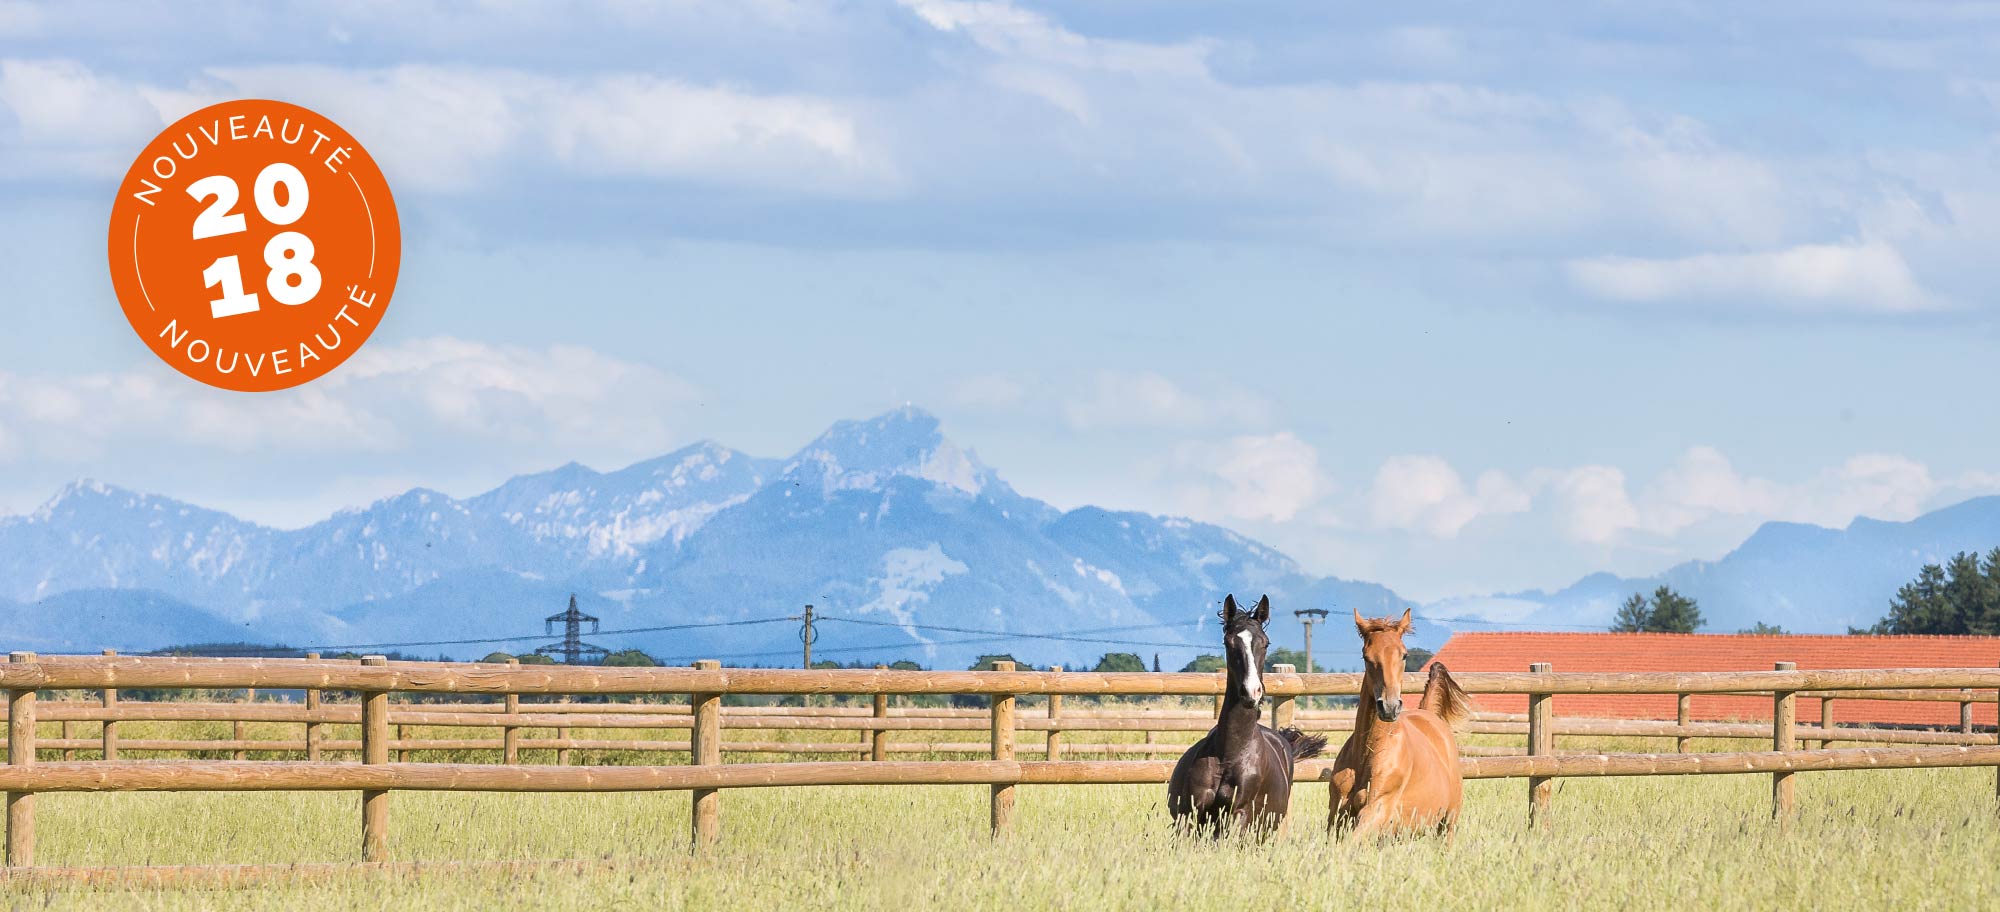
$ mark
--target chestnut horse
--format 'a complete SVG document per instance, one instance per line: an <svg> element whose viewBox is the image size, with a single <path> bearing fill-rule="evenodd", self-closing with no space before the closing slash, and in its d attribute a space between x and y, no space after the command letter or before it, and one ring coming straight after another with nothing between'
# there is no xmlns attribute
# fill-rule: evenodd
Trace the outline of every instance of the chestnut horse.
<svg viewBox="0 0 2000 912"><path fill-rule="evenodd" d="M1261 598L1253 611L1240 611L1231 595L1226 597L1222 613L1227 674L1223 705L1216 725L1180 757L1170 780L1168 805L1178 830L1210 832L1218 839L1228 830L1262 836L1280 830L1289 806L1295 761L1320 755L1327 743L1324 737L1307 736L1294 727L1278 731L1260 724L1260 702L1264 695L1262 671L1269 642L1263 627L1270 615L1268 597Z"/></svg>
<svg viewBox="0 0 2000 912"><path fill-rule="evenodd" d="M1472 715L1472 703L1441 663L1433 661L1419 707L1405 712L1402 695L1406 650L1402 640L1412 624L1409 610L1399 620L1354 618L1362 642L1365 667L1354 729L1338 756L1332 778L1328 828L1366 836L1431 831L1450 836L1463 801L1459 751L1452 728Z"/></svg>

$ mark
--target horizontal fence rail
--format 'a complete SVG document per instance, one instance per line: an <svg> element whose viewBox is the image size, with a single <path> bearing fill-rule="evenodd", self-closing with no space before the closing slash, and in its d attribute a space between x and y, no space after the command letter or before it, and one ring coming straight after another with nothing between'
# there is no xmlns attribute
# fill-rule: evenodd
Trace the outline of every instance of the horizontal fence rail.
<svg viewBox="0 0 2000 912"><path fill-rule="evenodd" d="M132 688L221 688L308 689L383 692L520 694L667 694L702 693L757 695L883 694L1213 696L1224 690L1219 674L980 671L817 670L625 668L394 663L370 667L328 660L247 659L243 660L117 659L115 666L85 659L0 666L0 689L21 690ZM1552 673L1470 672L1453 676L1468 693L1625 694L1722 694L1939 688L2000 689L2000 669L1956 668L1673 673ZM1359 674L1272 674L1263 679L1268 696L1355 695L1359 687ZM1421 692L1422 680L1408 675L1405 692Z"/></svg>
<svg viewBox="0 0 2000 912"><path fill-rule="evenodd" d="M42 764L27 770L0 768L0 789L38 792L257 791L329 791L396 790L506 792L620 792L803 786L1091 784L1151 784L1168 782L1174 761L982 761L816 762L714 766L580 767L402 763L387 764L223 761L161 764L141 762ZM1695 754L1583 754L1461 759L1465 779L1741 774L1778 772L2000 766L2000 745L1943 749L1865 748L1784 752L1772 751ZM1331 759L1297 763L1300 781L1329 779L1335 767Z"/></svg>
<svg viewBox="0 0 2000 912"><path fill-rule="evenodd" d="M1014 671L1009 662L978 672L723 669L709 661L692 668L620 668L300 659L36 656L19 652L0 668L0 688L8 691L7 765L0 767L0 791L7 793L7 862L15 868L34 864L34 796L42 792L203 791L357 791L363 796L362 859L375 863L387 857L390 795L401 790L519 792L692 791L692 842L698 850L720 838L722 790L753 787L851 785L973 785L990 787L994 832L1010 827L1017 787L1053 784L1157 784L1165 781L1185 743L1153 743L1153 733L1192 735L1213 726L1213 709L1063 704L1063 697L1216 697L1223 688L1221 675ZM1790 815L1792 774L1809 771L2000 766L1995 736L1973 729L1971 706L1996 700L2000 668L1795 670L1763 672L1657 673L1466 673L1453 676L1472 694L1527 694L1528 714L1478 713L1461 731L1524 737L1523 748L1465 745L1460 768L1467 779L1527 778L1533 819L1547 820L1552 778L1765 773L1774 777L1774 815ZM1352 730L1355 710L1301 711L1298 697L1355 695L1358 674L1298 674L1283 665L1264 678L1272 723L1332 733ZM1962 722L1957 731L1835 726L1833 700L1956 702ZM1553 697L1582 694L1674 694L1680 697L1676 721L1557 716ZM139 702L120 699L119 689L303 690L304 702ZM1769 722L1691 721L1688 697L1697 693L1771 698ZM1673 738L1675 753L1614 753L1556 750L1557 736ZM723 696L872 696L873 706L721 706ZM687 765L576 766L579 751L686 753ZM134 737L120 725L143 722L228 724L228 738ZM890 706L895 695L974 695L989 697L987 708ZM498 764L409 762L413 751L497 751ZM860 760L722 764L727 754L856 755ZM1770 741L1771 750L1688 752L1690 738ZM542 695L670 697L685 703L527 702ZM491 695L495 702L390 703L393 693ZM228 752L232 760L128 760L129 752ZM1076 743L1071 733L1145 733L1147 743ZM304 737L250 738L250 724L300 724ZM853 740L772 740L780 731L854 733ZM1329 779L1334 761L1316 759L1297 766L1300 781ZM39 691L99 691L93 702L38 700ZM1820 725L1798 723L1797 698L1819 699ZM986 759L892 760L891 754L982 754ZM523 764L522 750L554 752L555 765ZM925 733L984 733L982 740L935 740ZM416 728L471 729L462 736L426 736ZM307 759L248 760L250 754L304 754ZM1020 696L1046 696L1045 706L1016 706ZM77 737L78 723L99 725L98 737ZM641 732L637 739L601 737L608 729ZM43 723L60 727L59 737L42 737ZM679 738L646 737L650 732L686 732ZM1092 754L1156 759L1079 759ZM328 725L349 727L331 738Z"/></svg>

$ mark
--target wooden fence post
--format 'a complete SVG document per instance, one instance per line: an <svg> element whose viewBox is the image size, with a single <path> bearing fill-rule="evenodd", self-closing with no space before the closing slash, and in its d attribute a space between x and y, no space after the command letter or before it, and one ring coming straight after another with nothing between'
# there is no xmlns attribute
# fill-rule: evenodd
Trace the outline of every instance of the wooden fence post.
<svg viewBox="0 0 2000 912"><path fill-rule="evenodd" d="M693 713L691 765L719 765L721 761L721 738L720 693L697 693L690 695ZM696 851L705 851L718 840L720 831L719 806L719 791L714 789L697 789L692 792L692 825L693 845ZM695 670L712 671L721 669L719 660L699 660L694 665Z"/></svg>
<svg viewBox="0 0 2000 912"><path fill-rule="evenodd" d="M240 744L246 739L246 723L241 720L234 720L231 727L232 739ZM248 751L239 747L232 752L232 759L240 761L248 759ZM244 701L245 705L253 704L255 699L255 689L249 689L245 691Z"/></svg>
<svg viewBox="0 0 2000 912"><path fill-rule="evenodd" d="M1823 736L1819 743L1820 750L1832 748L1833 740L1831 736L1836 726L1834 718L1833 698L1829 696L1822 696L1820 700L1820 727L1822 728Z"/></svg>
<svg viewBox="0 0 2000 912"><path fill-rule="evenodd" d="M886 761L888 751L888 731L883 728L876 728L869 733L871 746L870 759L877 762ZM888 717L889 700L887 694L877 693L873 695L873 718L880 720ZM878 671L887 670L888 666L879 664L875 666Z"/></svg>
<svg viewBox="0 0 2000 912"><path fill-rule="evenodd" d="M1227 673L1225 668L1216 673L1219 684L1219 688L1214 698L1214 718L1220 720L1227 692Z"/></svg>
<svg viewBox="0 0 2000 912"><path fill-rule="evenodd" d="M321 759L321 743L323 739L322 724L317 721L308 721L305 726L306 750L306 760L317 761ZM322 705L322 692L316 688L307 688L304 693L305 705L309 712L318 712ZM317 660L321 657L318 652L306 653L307 660Z"/></svg>
<svg viewBox="0 0 2000 912"><path fill-rule="evenodd" d="M1063 748L1062 733L1058 727L1063 708L1063 694L1052 693L1047 696L1047 715L1050 723L1045 750L1045 759L1052 761L1060 760ZM1052 672L1062 672L1064 667L1059 665L1050 667Z"/></svg>
<svg viewBox="0 0 2000 912"><path fill-rule="evenodd" d="M504 696L504 711L509 718L503 722L503 764L516 765L519 761L519 729L512 722L512 717L519 713L519 694L509 693ZM517 658L508 658L507 664L511 670L518 669L520 663Z"/></svg>
<svg viewBox="0 0 2000 912"><path fill-rule="evenodd" d="M1691 739L1686 732L1686 728L1691 722L1691 695L1686 693L1677 694L1677 724L1682 728L1682 732L1676 736L1676 753L1687 753L1689 748Z"/></svg>
<svg viewBox="0 0 2000 912"><path fill-rule="evenodd" d="M1552 714L1552 695L1548 693L1532 693L1528 694L1529 729L1527 750L1529 755L1545 755L1554 753L1555 743ZM1548 823L1553 789L1553 779L1549 777L1529 777L1531 826L1547 827ZM1552 663L1531 663L1529 671L1535 674L1547 674L1552 672Z"/></svg>
<svg viewBox="0 0 2000 912"><path fill-rule="evenodd" d="M361 694L362 722L361 728L362 760L364 764L388 764L389 738L389 695L387 691L366 691ZM362 858L364 862L381 862L387 860L389 794L387 790L363 790L362 795L363 814L362 835ZM387 665L386 656L374 655L361 658L363 666L383 667Z"/></svg>
<svg viewBox="0 0 2000 912"><path fill-rule="evenodd" d="M571 761L571 749L567 747L558 747L556 759L558 765L569 765ZM571 736L571 729L567 727L558 727L556 732L557 738L561 741L567 741ZM563 695L561 702L565 704L573 703L571 695Z"/></svg>
<svg viewBox="0 0 2000 912"><path fill-rule="evenodd" d="M1281 731L1293 725L1296 709L1296 698L1292 696L1274 696L1272 707L1272 727ZM1295 665L1282 663L1273 665L1273 673L1283 675L1295 674Z"/></svg>
<svg viewBox="0 0 2000 912"><path fill-rule="evenodd" d="M1796 750L1796 699L1794 690L1774 691L1773 750L1781 752ZM1773 773L1773 816L1782 824L1789 824L1794 810L1794 785L1791 771ZM1797 669L1794 662L1777 662L1773 668L1778 671L1791 671Z"/></svg>
<svg viewBox="0 0 2000 912"><path fill-rule="evenodd" d="M116 760L118 756L118 734L116 722L107 720L102 725L102 760ZM107 710L114 710L118 702L118 690L114 688L105 688L101 693L101 706ZM102 654L108 657L116 656L116 650L106 648Z"/></svg>
<svg viewBox="0 0 2000 912"><path fill-rule="evenodd" d="M20 868L34 865L35 834L34 802L35 794L31 792L9 792L6 796L7 813L5 859L7 866ZM8 763L14 766L31 766L36 761L36 695L33 689L9 690L9 724ZM15 652L10 655L9 663L33 663L37 657L33 652Z"/></svg>
<svg viewBox="0 0 2000 912"><path fill-rule="evenodd" d="M1960 703L1960 731L1964 734L1972 734L1974 730L1973 719L1973 705L1969 691Z"/></svg>
<svg viewBox="0 0 2000 912"><path fill-rule="evenodd" d="M1008 694L994 694L990 700L992 758L996 760L1015 760L1015 696ZM1015 802L1015 785L996 785L991 786L991 830L996 837L1004 835L1011 829ZM1016 669L1015 663L1007 661L995 661L993 670L997 672L1011 672Z"/></svg>
<svg viewBox="0 0 2000 912"><path fill-rule="evenodd" d="M68 743L73 737L72 721L64 720L59 724L59 738ZM65 746L60 753L63 761L75 761L77 752L74 748Z"/></svg>

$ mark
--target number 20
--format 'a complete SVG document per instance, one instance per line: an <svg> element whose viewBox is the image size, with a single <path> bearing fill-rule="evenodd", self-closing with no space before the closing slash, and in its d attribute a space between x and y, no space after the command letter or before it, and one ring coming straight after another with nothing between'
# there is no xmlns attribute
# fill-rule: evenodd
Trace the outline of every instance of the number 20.
<svg viewBox="0 0 2000 912"><path fill-rule="evenodd" d="M282 305L295 306L311 300L321 288L321 274L312 261L314 246L309 237L297 231L283 231L272 237L263 250L263 257L269 269L265 290ZM263 168L254 182L253 197L258 214L273 225L288 225L297 221L306 211L310 194L303 174L291 164L276 162ZM241 191L235 181L225 175L212 175L192 182L186 191L198 201L212 196L215 200L196 216L193 226L193 239L199 240L247 231L245 216L233 212ZM218 257L201 273L206 286L220 288L223 297L211 302L211 317L220 318L259 311L260 304L256 293L245 293L237 256ZM286 202L278 203L275 190L282 183L288 192ZM289 283L292 276L299 278L296 286Z"/></svg>

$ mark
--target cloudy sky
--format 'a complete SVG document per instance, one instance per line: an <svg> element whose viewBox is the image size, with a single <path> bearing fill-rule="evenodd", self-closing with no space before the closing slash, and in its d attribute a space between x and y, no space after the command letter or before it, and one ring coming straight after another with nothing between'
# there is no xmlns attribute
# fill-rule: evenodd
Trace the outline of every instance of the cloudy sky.
<svg viewBox="0 0 2000 912"><path fill-rule="evenodd" d="M2000 222L2000 8L1958 3L1568 4L1542 15L1471 3L1422 4L1414 13L1314 2L1234 7L1192 2L611 3L588 9L535 3L0 3L0 479L0 512L31 510L66 480L86 475L293 526L421 483L459 496L572 458L606 470L707 436L762 455L786 455L831 422L916 402L1024 492L1056 502L1190 514L1264 537L1317 571L1382 581L1415 598L1564 584L1594 569L1638 573L1724 552L1761 521L1899 518L2000 487L2000 421L1993 420L2000 311L1989 291ZM293 100L333 117L368 145L395 189L406 241L400 288L369 348L326 380L284 394L225 394L184 379L148 354L111 299L102 242L117 177L163 125L211 101L245 95Z"/></svg>

